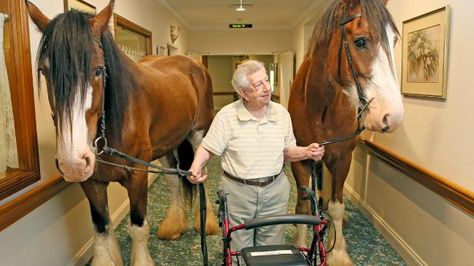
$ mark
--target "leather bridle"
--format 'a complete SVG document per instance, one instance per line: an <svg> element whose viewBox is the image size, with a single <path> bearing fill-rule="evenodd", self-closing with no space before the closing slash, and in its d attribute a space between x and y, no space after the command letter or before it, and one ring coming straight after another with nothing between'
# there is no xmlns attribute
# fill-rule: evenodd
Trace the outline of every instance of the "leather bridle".
<svg viewBox="0 0 474 266"><path fill-rule="evenodd" d="M357 18L363 17L362 16L361 12L348 17L346 17L346 12L344 8L342 15L340 24L341 30L341 34L339 46L338 59L338 78L340 83L342 83L341 78L341 60L344 46L344 48L347 59L348 64L350 68L352 76L356 86L359 102L358 110L357 115L357 128L349 135L343 137L333 138L321 142L320 145L321 146L342 142L349 140L355 137L365 130L365 126L361 125L361 117L364 112L369 107L370 102L374 99L368 100L363 91L363 89L358 76L355 70L351 54L350 55L349 44L347 39L346 28L346 24L347 24Z"/></svg>

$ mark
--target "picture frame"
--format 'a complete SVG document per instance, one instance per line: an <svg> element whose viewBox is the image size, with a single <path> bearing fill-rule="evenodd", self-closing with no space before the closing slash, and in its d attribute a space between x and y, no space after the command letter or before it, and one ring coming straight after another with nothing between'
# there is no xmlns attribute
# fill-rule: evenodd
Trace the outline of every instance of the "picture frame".
<svg viewBox="0 0 474 266"><path fill-rule="evenodd" d="M87 13L92 15L96 15L96 7L93 5L86 2L82 0L64 0L64 7L65 11L68 11L73 9L76 10Z"/></svg>
<svg viewBox="0 0 474 266"><path fill-rule="evenodd" d="M410 19L403 22L402 39L402 76L401 91L403 95L408 96L434 98L445 100L447 96L447 82L448 52L450 21L450 6L448 5L438 9Z"/></svg>

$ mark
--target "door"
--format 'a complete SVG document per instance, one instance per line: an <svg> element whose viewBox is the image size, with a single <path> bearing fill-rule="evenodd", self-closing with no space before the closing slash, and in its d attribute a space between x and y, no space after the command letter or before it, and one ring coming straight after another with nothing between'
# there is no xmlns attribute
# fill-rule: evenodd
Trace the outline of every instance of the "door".
<svg viewBox="0 0 474 266"><path fill-rule="evenodd" d="M294 53L291 51L281 53L278 57L279 61L279 69L280 81L279 79L280 85L280 103L286 108L288 107L288 103L291 85L293 80L294 72Z"/></svg>

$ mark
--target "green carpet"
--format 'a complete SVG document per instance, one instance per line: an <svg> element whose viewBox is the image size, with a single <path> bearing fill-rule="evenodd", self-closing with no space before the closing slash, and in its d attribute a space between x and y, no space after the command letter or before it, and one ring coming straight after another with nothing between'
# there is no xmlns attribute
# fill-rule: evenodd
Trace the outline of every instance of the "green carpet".
<svg viewBox="0 0 474 266"><path fill-rule="evenodd" d="M156 235L159 224L164 218L169 201L165 178L159 177L150 188L148 199L148 219L151 227L150 234L149 249L152 257L157 265L202 265L200 238L199 234L192 229L192 218L189 218L189 230L179 240L171 241L159 240ZM344 230L349 254L356 265L408 265L391 246L385 241L383 237L354 206L350 201L346 200L346 213L349 217L349 222ZM124 261L124 265L130 265L131 239L128 233L129 218L127 216L116 229L117 237ZM209 196L213 203L217 198L216 192L219 182L220 167L218 157L209 161L209 177L206 186L209 192ZM221 265L222 255L222 245L221 236L207 236L208 253L210 265ZM290 201L290 211L292 213L295 205L296 191L290 168L286 167L286 172L292 185L292 195ZM287 238L290 243L295 232L294 226L287 225Z"/></svg>

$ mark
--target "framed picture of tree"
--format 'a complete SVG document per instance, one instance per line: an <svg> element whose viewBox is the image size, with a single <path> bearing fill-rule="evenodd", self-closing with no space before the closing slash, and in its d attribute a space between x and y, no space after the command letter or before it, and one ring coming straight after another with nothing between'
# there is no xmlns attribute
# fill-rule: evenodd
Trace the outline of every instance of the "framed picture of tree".
<svg viewBox="0 0 474 266"><path fill-rule="evenodd" d="M94 15L96 14L96 7L93 5L86 2L82 0L64 0L64 5L65 11L72 10L72 9L87 13Z"/></svg>
<svg viewBox="0 0 474 266"><path fill-rule="evenodd" d="M444 7L405 21L403 22L402 45L402 94L409 96L428 97L441 99L445 100L447 95L447 77L448 49L450 21L450 10L449 5Z"/></svg>

